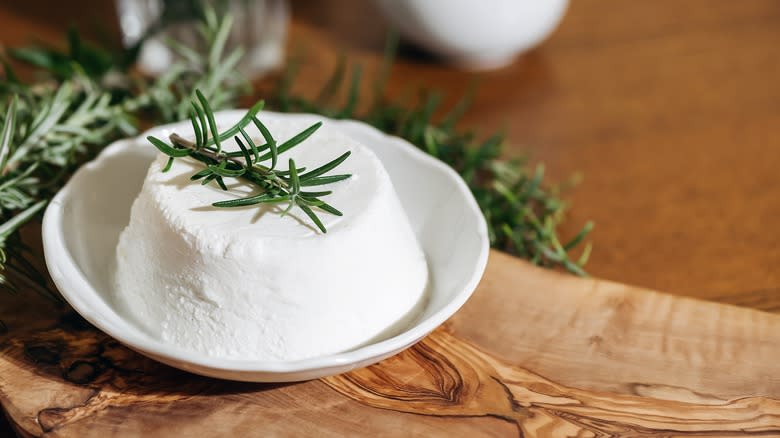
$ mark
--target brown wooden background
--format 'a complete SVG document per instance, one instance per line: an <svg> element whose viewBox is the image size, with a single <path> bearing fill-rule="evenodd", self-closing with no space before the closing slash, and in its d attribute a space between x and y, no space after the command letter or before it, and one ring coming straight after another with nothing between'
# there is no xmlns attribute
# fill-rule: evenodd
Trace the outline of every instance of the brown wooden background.
<svg viewBox="0 0 780 438"><path fill-rule="evenodd" d="M585 179L568 197L573 203L564 234L572 234L589 218L597 224L591 238L595 246L588 269L594 276L664 291L772 311L780 311L780 47L780 2L769 0L706 0L635 2L612 0L575 0L558 31L545 44L506 69L478 74L456 71L423 56L406 51L393 70L390 93L421 87L440 89L453 102L476 76L481 83L475 102L463 123L485 133L505 127L511 141L510 153L531 152L534 161L545 162L551 179L560 180L580 171ZM356 0L294 1L290 46L309 55L302 73L312 91L319 86L334 64L340 48L365 64L369 74L376 69L386 31L371 3ZM0 1L0 43L13 47L36 38L56 42L69 22L92 27L96 22L117 36L112 1L66 1Z"/></svg>

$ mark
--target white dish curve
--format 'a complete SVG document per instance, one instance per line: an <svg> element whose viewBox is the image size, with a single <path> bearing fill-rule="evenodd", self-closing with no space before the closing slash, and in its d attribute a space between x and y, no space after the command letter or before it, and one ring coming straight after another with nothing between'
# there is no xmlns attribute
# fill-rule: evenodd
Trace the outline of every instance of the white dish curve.
<svg viewBox="0 0 780 438"><path fill-rule="evenodd" d="M131 206L142 185L147 169L157 152L145 139L148 134L166 138L172 131L187 132L189 121L158 127L136 138L121 140L110 145L93 161L81 167L51 202L45 214L42 228L45 259L51 276L63 296L78 313L95 326L129 347L160 362L197 374L232 380L266 382L300 381L338 374L375 363L413 345L453 315L473 293L485 269L489 246L486 223L477 204L466 185L454 170L405 141L385 134L363 123L349 120L333 120L314 115L261 112L260 118L294 118L298 121L309 123L321 120L367 146L379 157L389 174L416 235L426 254L431 276L428 301L420 317L399 334L346 352L297 361L263 361L214 358L154 339L116 313L110 301L111 270L119 234L128 223ZM245 112L233 110L216 113L217 122Z"/></svg>

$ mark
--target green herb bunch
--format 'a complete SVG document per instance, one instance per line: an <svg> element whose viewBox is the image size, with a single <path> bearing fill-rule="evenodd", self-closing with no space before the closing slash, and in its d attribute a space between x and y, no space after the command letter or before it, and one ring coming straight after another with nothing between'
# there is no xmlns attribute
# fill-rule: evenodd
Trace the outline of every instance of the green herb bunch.
<svg viewBox="0 0 780 438"><path fill-rule="evenodd" d="M324 165L307 172L305 167L299 168L291 157L288 170L284 171L276 169L279 155L302 143L321 127L322 123L317 122L277 146L277 141L256 115L263 107L263 101L258 102L235 124L223 132L219 132L211 106L200 90L196 90L197 101L191 101L190 119L195 137L194 142L174 133L169 136L170 144L152 136L146 137L156 148L169 157L162 171L167 173L176 158L189 157L202 163L206 167L191 176L192 181L202 180L203 185L215 181L222 190L228 190L223 178L239 178L259 188L260 194L248 197L215 202L213 207L228 208L267 204L289 203L282 215L286 214L295 206L304 212L323 234L328 232L314 209L321 210L334 215L342 216L341 212L321 199L332 191L303 191L303 187L320 186L348 179L350 174L325 175L346 160L351 155L348 151ZM257 145L245 129L250 123L254 124L265 140L264 145ZM233 136L240 150L227 152L222 149L222 143ZM270 165L260 164L270 160Z"/></svg>
<svg viewBox="0 0 780 438"><path fill-rule="evenodd" d="M18 280L47 296L58 299L46 286L46 276L36 271L33 252L21 241L18 230L37 216L71 173L113 140L137 133L140 118L149 119L157 123L174 121L186 117L190 110L189 102L197 87L214 108L233 107L237 97L246 91L246 81L235 75L234 68L241 56L240 49L226 54L225 44L231 23L230 15L220 16L206 7L199 21L199 28L207 51L199 53L180 45L172 46L181 58L157 79L139 77L122 68L127 52L112 52L89 44L81 40L75 30L68 33L68 48L64 51L49 47L34 47L10 50L3 59L4 80L0 81L0 236L0 285L13 290L14 286L5 275L10 272ZM39 80L31 85L21 81L10 64L11 59L35 66Z"/></svg>
<svg viewBox="0 0 780 438"><path fill-rule="evenodd" d="M592 248L589 242L576 260L569 255L574 248L581 244L594 225L588 221L575 236L565 243L561 242L557 231L567 205L559 196L559 187L543 184L544 166L540 165L532 170L524 159L516 158L505 159L503 155L505 140L501 134L495 134L483 140L478 140L472 131L457 128L457 122L469 106L471 94L467 95L441 118L433 118L440 105L441 95L433 92L423 96L417 105L410 106L386 99L384 90L396 49L396 39L391 38L386 49L383 67L373 86L373 103L367 112L357 112L361 86L361 69L359 65L354 67L346 91L346 102L340 106L333 103L347 83L347 66L343 56L315 100L294 94L292 90L298 68L289 68L274 90L270 105L280 111L318 113L329 117L359 119L387 133L397 135L454 168L467 183L479 204L487 222L492 246L530 260L534 264L550 267L560 266L577 275L586 275L584 268Z"/></svg>

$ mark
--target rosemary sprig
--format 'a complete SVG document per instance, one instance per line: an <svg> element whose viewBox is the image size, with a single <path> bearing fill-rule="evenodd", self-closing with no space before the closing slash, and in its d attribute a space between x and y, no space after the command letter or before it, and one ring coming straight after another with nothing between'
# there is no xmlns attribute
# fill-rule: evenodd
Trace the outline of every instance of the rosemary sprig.
<svg viewBox="0 0 780 438"><path fill-rule="evenodd" d="M417 105L410 106L386 99L384 90L394 58L397 38L389 38L382 69L373 85L372 105L368 111L358 112L361 70L359 65L354 67L349 81L345 60L341 58L330 78L326 80L317 99L311 99L292 93L297 66L290 67L274 88L274 93L269 101L270 106L279 111L316 113L335 118L350 118L362 120L385 132L399 136L453 167L465 180L478 202L487 221L492 246L527 259L540 266L561 267L577 275L586 275L584 268L590 254L591 246L588 242L577 259L569 257L574 248L580 246L594 225L588 221L573 238L562 245L557 231L567 204L559 197L560 187L543 184L544 165L531 169L523 158L503 158L504 137L499 133L479 142L472 131L457 129L456 124L470 104L471 93L467 93L443 118L434 119L442 97L435 92L423 95ZM340 105L335 103L341 89L347 93L346 103Z"/></svg>
<svg viewBox="0 0 780 438"><path fill-rule="evenodd" d="M170 169L175 159L188 157L203 163L204 167L189 178L193 181L202 180L202 185L215 181L224 191L228 191L224 178L239 178L261 189L259 194L243 198L214 202L212 206L220 208L231 208L267 204L288 203L287 207L281 214L286 215L293 207L297 207L306 214L323 234L328 231L314 209L342 217L342 212L320 199L331 194L331 191L303 191L303 187L329 184L347 179L351 174L324 175L345 161L350 155L350 150L314 170L303 173L307 168L298 168L293 158L289 158L289 166L287 171L276 170L279 154L287 152L307 139L321 126L321 122L315 123L279 145L268 129L256 115L263 106L262 100L253 106L238 122L224 132L219 132L211 106L200 90L196 90L197 101L191 101L190 119L196 140L189 140L175 133L171 134L168 143L153 136L146 137L158 150L169 157L163 173ZM252 122L264 139L265 144L257 145L245 129ZM224 152L221 144L232 135L239 148L238 151ZM268 165L261 164L270 160Z"/></svg>

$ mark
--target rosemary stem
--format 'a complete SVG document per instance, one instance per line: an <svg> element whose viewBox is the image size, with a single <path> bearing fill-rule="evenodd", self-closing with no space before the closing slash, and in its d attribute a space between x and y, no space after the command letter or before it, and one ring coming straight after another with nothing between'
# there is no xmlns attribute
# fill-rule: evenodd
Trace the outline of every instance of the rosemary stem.
<svg viewBox="0 0 780 438"><path fill-rule="evenodd" d="M243 167L241 161L237 158L230 157L205 147L198 149L196 144L192 141L181 136L176 133L174 133L169 136L170 141L175 145L191 150L190 156L200 161L210 164L217 164L223 160L234 165L237 170ZM264 166L255 164L250 171L239 177L268 188L269 185L284 189L289 189L288 183L282 179L271 170Z"/></svg>

